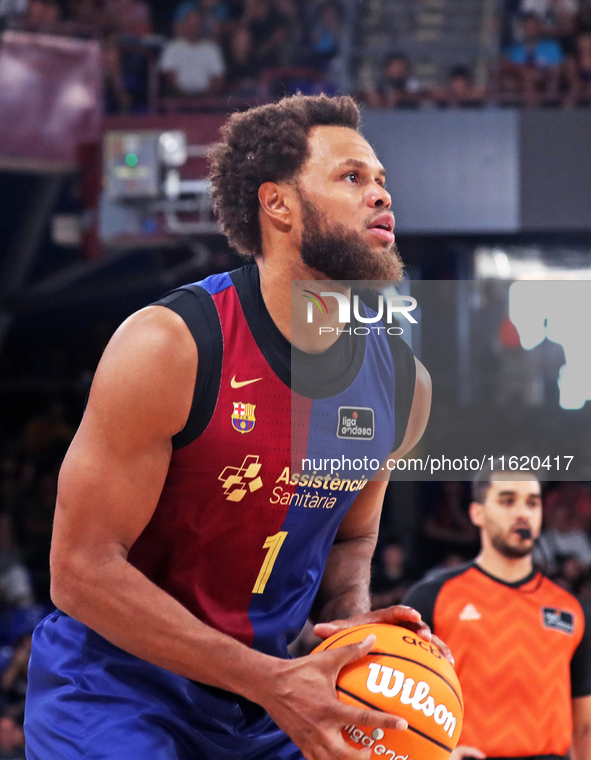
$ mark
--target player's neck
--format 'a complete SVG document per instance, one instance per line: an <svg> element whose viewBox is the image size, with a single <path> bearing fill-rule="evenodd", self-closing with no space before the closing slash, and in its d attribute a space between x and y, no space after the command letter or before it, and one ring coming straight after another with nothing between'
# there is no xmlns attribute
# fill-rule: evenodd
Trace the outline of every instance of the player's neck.
<svg viewBox="0 0 591 760"><path fill-rule="evenodd" d="M504 556L492 547L484 547L476 558L475 562L482 570L500 580L510 583L515 583L527 577L533 571L533 564L531 554L520 558L509 558Z"/></svg>
<svg viewBox="0 0 591 760"><path fill-rule="evenodd" d="M297 348L310 353L317 353L327 350L338 338L337 328L342 329L343 325L338 320L339 313L337 299L331 298L327 299L328 313L322 315L323 333L319 330L320 323L319 319L312 323L307 322L307 307L310 302L304 295L305 290L318 293L327 288L327 279L321 279L319 273L306 267L300 260L295 262L293 266L278 266L275 259L270 260L262 256L256 262L259 269L262 296L270 316L283 335ZM334 283L330 283L330 290L344 290ZM312 286L318 280L318 289ZM301 281L301 285L296 285L293 281ZM332 331L326 330L327 327L333 327Z"/></svg>

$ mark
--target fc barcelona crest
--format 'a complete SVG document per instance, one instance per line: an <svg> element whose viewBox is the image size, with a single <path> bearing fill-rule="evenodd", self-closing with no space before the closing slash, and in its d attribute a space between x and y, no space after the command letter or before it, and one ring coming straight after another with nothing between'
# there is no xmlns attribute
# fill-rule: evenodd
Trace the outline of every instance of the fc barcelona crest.
<svg viewBox="0 0 591 760"><path fill-rule="evenodd" d="M256 420L255 413L256 405L239 402L233 402L233 411L231 418L234 429L241 433L247 433L253 430Z"/></svg>

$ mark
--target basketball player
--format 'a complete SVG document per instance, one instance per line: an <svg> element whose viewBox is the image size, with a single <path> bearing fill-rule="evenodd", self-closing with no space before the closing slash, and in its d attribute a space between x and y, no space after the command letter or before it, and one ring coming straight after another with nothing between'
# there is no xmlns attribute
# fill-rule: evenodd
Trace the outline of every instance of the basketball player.
<svg viewBox="0 0 591 760"><path fill-rule="evenodd" d="M61 470L51 555L52 597L59 610L40 625L34 636L25 727L29 760L330 760L360 760L370 754L347 747L339 731L346 723L404 729L406 721L383 713L346 706L337 700L334 685L340 668L364 655L375 640L290 661L286 649L310 615L321 638L355 622L379 621L405 625L431 639L417 612L401 606L370 614L368 578L386 484L348 473L300 473L291 465L291 412L297 411L293 445L302 451L374 457L382 463L395 449L399 455L414 446L426 426L430 401L429 376L401 342L374 330L367 336L303 333L297 345L291 346L291 281L329 279L333 290L349 279L399 279L401 271L383 168L358 130L359 112L351 98L296 97L232 116L212 157L211 179L218 217L231 243L252 262L247 267L194 284L131 316L115 333L98 367L85 415ZM371 407L363 441L337 438L339 415ZM336 308L325 319L338 326Z"/></svg>
<svg viewBox="0 0 591 760"><path fill-rule="evenodd" d="M545 577L532 563L532 551L543 521L540 483L532 473L489 471L474 481L470 517L481 533L481 550L474 562L440 574L413 587L404 601L418 609L437 635L445 638L452 650L465 701L465 713L460 743L451 758L528 758L534 760L566 758L570 747L571 760L591 760L591 632L580 604L574 596Z"/></svg>

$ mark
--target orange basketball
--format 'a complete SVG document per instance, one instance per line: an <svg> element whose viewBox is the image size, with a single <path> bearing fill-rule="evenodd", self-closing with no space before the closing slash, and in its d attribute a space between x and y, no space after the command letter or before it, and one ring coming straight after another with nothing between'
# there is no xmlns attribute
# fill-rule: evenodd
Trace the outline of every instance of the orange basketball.
<svg viewBox="0 0 591 760"><path fill-rule="evenodd" d="M313 651L321 651L360 642L371 634L376 635L376 642L368 654L356 662L344 667L337 677L337 694L342 701L354 706L375 709L405 718L408 723L408 730L383 729L351 725L343 728L343 735L349 744L363 748L372 747L372 756L398 760L446 760L457 744L461 732L463 715L463 699L458 679L452 666L433 644L429 644L407 629L397 626L382 624L365 624L341 631L325 640Z"/></svg>

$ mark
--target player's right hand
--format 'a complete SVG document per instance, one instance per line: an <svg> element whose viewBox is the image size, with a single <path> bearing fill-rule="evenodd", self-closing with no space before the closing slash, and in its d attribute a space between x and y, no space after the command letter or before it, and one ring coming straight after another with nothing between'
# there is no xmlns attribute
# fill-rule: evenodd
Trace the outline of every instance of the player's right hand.
<svg viewBox="0 0 591 760"><path fill-rule="evenodd" d="M396 729L402 730L407 728L407 721L400 717L369 709L362 709L345 704L338 699L335 686L338 674L343 667L359 659L369 652L376 639L373 634L360 642L336 649L318 652L298 659L281 661L273 681L274 689L261 703L281 729L285 731L300 749L307 760L370 760L371 752L352 747L345 742L340 730L346 725L359 725L373 728Z"/></svg>
<svg viewBox="0 0 591 760"><path fill-rule="evenodd" d="M450 756L450 760L463 760L466 758L475 758L478 760L483 760L487 757L486 754L479 749L471 746L459 745L452 752Z"/></svg>

